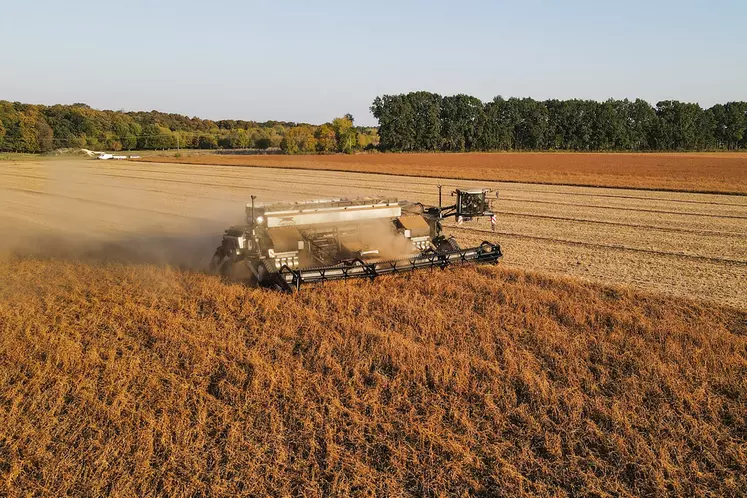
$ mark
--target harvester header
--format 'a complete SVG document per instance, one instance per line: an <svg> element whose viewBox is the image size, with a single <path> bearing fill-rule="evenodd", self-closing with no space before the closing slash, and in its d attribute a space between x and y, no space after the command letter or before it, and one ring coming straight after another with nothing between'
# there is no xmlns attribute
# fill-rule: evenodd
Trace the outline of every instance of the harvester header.
<svg viewBox="0 0 747 498"><path fill-rule="evenodd" d="M373 278L385 274L471 262L496 262L502 255L499 245L485 241L477 247L461 249L454 238L443 235L442 220L453 216L459 224L477 217L489 217L494 228L495 218L488 197L489 189L458 189L451 192L457 202L446 207L442 206L441 186L439 186L439 206L433 206L381 197L349 198L258 204L254 195L246 206L246 224L228 228L211 262L211 269L234 279L286 291L298 290L304 283L353 278Z"/></svg>

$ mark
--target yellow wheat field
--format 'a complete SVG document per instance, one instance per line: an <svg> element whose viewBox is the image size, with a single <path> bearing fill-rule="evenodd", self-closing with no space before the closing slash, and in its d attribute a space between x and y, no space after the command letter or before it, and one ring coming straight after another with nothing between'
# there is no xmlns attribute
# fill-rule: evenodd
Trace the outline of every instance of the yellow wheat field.
<svg viewBox="0 0 747 498"><path fill-rule="evenodd" d="M744 437L747 366L744 312L490 267L427 272L366 282L330 284L291 296L224 283L215 277L155 266L69 262L63 260L15 259L0 263L0 426L0 492L11 495L322 496L403 496L740 495L747 487L747 456Z"/></svg>

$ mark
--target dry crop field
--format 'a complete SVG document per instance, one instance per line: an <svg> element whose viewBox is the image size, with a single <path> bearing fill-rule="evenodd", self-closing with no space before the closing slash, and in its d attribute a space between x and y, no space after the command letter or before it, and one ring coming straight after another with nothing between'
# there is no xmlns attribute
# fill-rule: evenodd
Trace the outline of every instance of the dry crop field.
<svg viewBox="0 0 747 498"><path fill-rule="evenodd" d="M747 196L419 178L359 173L63 159L0 162L0 421L0 495L333 496L542 496L741 495L747 487L747 291ZM498 230L494 235L485 222L452 229L463 244L496 238L507 256L501 265L427 271L369 282L339 282L311 288L292 296L232 284L202 273L225 227L242 221L244 203L252 192L264 201L381 194L434 203L437 184L497 187Z"/></svg>
<svg viewBox="0 0 747 498"><path fill-rule="evenodd" d="M496 234L485 220L450 229L463 244L474 244L486 239L500 241L505 253L504 266L573 276L613 285L624 284L649 290L747 308L747 196L468 181L340 172L76 160L7 162L0 169L0 229L4 235L0 247L23 247L26 252L84 250L112 259L137 253L140 260L184 265L204 269L225 227L242 222L246 199L253 193L264 201L378 194L436 204L438 182L450 187L480 185L498 189L500 197L495 203L498 221Z"/></svg>
<svg viewBox="0 0 747 498"><path fill-rule="evenodd" d="M525 273L496 266L425 272L367 282L332 283L290 296L226 283L201 273L149 265L15 258L0 262L0 489L0 495L91 496L582 496L738 496L747 489L747 446L745 440L747 377L746 312Z"/></svg>
<svg viewBox="0 0 747 498"><path fill-rule="evenodd" d="M407 154L314 155L309 156L261 155L244 156L197 154L179 158L169 157L147 157L142 160L199 164L215 164L239 166L253 166L360 172L387 174L512 182L631 188L709 193L730 193L747 194L747 152L734 153L477 153L447 154L431 153Z"/></svg>

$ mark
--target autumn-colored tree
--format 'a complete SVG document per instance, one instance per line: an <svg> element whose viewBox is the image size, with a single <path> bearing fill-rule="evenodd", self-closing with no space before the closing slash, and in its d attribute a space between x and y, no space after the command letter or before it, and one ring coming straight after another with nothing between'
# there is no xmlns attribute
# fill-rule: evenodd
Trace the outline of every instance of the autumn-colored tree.
<svg viewBox="0 0 747 498"><path fill-rule="evenodd" d="M301 146L301 151L305 153L313 153L317 151L317 139L310 132L303 140Z"/></svg>
<svg viewBox="0 0 747 498"><path fill-rule="evenodd" d="M353 121L345 117L339 117L332 120L332 127L335 133L338 138L345 134L353 125Z"/></svg>
<svg viewBox="0 0 747 498"><path fill-rule="evenodd" d="M325 153L334 152L337 147L337 141L334 128L330 124L326 123L317 128L315 135L317 142L317 151Z"/></svg>
<svg viewBox="0 0 747 498"><path fill-rule="evenodd" d="M357 136L358 148L363 149L370 149L378 146L379 142L379 137L376 128L369 128L359 131Z"/></svg>
<svg viewBox="0 0 747 498"><path fill-rule="evenodd" d="M257 122L231 119L215 121L153 111L129 112L94 109L84 104L46 106L0 101L0 151L44 152L56 147L85 147L95 149L164 149L179 146L183 148L266 148L279 147L291 129L296 128L293 146L288 139L282 149L291 152L349 152L376 147L394 151L440 150L460 151L491 150L695 150L747 148L747 102L731 102L705 109L697 105L673 101L660 102L655 107L642 100L610 100L603 102L576 99L539 101L529 98L496 98L487 104L467 95L441 96L427 91L398 95L386 95L375 100L371 110L380 125L376 128L355 127L353 115L347 114L321 126L277 121ZM213 139L199 139L211 135Z"/></svg>
<svg viewBox="0 0 747 498"><path fill-rule="evenodd" d="M53 150L53 130L40 115L35 122L36 136L37 152L47 152Z"/></svg>
<svg viewBox="0 0 747 498"><path fill-rule="evenodd" d="M280 147L283 152L287 154L296 154L300 152L300 148L299 143L297 139L297 133L296 128L291 128L285 136L281 139Z"/></svg>
<svg viewBox="0 0 747 498"><path fill-rule="evenodd" d="M292 127L282 140L280 146L283 151L288 154L309 153L316 151L317 141L314 137L313 127L306 125Z"/></svg>
<svg viewBox="0 0 747 498"><path fill-rule="evenodd" d="M236 128L227 135L221 136L218 140L218 144L220 147L230 149L247 148L250 143L250 138L245 129Z"/></svg>
<svg viewBox="0 0 747 498"><path fill-rule="evenodd" d="M114 151L118 151L122 150L123 146L116 135L113 133L106 133L104 142L106 150Z"/></svg>
<svg viewBox="0 0 747 498"><path fill-rule="evenodd" d="M335 118L332 123L332 127L335 132L337 144L337 150L341 152L350 153L357 147L357 132L353 127L353 120L351 114L347 114L341 118Z"/></svg>
<svg viewBox="0 0 747 498"><path fill-rule="evenodd" d="M21 115L16 130L16 136L17 150L20 152L28 152L35 153L40 152L37 139L36 123L31 116L25 115Z"/></svg>

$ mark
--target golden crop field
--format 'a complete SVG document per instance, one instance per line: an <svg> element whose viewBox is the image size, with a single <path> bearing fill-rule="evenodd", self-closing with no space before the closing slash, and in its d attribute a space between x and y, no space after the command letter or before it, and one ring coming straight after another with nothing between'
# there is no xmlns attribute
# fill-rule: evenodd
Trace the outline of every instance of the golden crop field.
<svg viewBox="0 0 747 498"><path fill-rule="evenodd" d="M186 157L151 156L141 159L145 161L311 169L316 170L344 171L445 178L602 187L615 187L709 193L730 193L747 194L747 153L563 153L429 153L289 156L285 155L211 155L188 153Z"/></svg>
<svg viewBox="0 0 747 498"><path fill-rule="evenodd" d="M747 486L747 411L747 196L412 177L333 171L66 159L0 162L0 381L0 495L411 496L740 495ZM437 200L436 184L497 188L497 232L485 222L445 227L465 246L485 239L499 242L506 256L499 265L427 271L366 281L329 283L288 295L232 284L203 272L225 227L242 222L244 205L251 193L266 201L383 194L432 204Z"/></svg>
<svg viewBox="0 0 747 498"><path fill-rule="evenodd" d="M228 284L215 277L156 266L13 258L0 265L0 494L182 496L415 496L738 495L747 488L747 450L744 439L747 372L745 312L493 267L430 271L363 282L331 283L292 296Z"/></svg>

